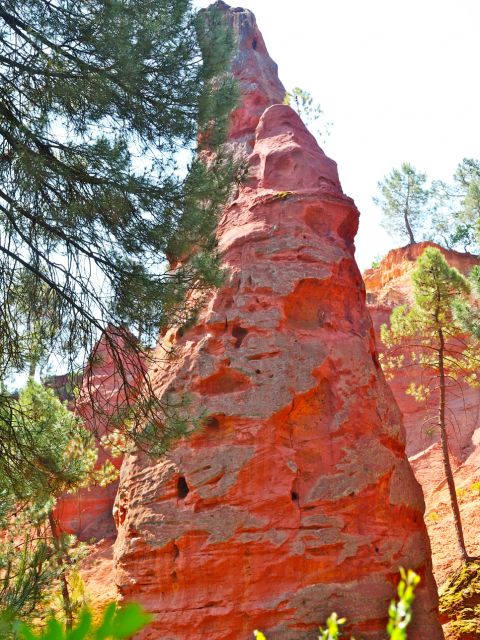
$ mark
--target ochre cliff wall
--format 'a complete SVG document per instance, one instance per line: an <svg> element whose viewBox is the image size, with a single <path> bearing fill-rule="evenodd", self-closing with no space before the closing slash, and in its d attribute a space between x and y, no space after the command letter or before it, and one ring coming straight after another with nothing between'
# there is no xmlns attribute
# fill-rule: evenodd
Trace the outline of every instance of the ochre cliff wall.
<svg viewBox="0 0 480 640"><path fill-rule="evenodd" d="M419 403L405 392L411 381L420 383L424 374L416 364L410 362L408 367L394 371L389 384L402 413L407 435L407 452L415 474L422 487L427 505L426 521L432 545L435 574L441 584L448 574L458 563L458 558L454 527L439 441L440 435L436 424L435 409L437 400L434 393L427 403ZM447 424L451 461L455 471L455 479L468 552L473 556L480 554L480 542L478 538L480 493L470 487L480 481L480 426L480 390L471 388L459 379L453 386L449 385L447 396ZM478 256L447 250L431 242L423 242L390 251L377 268L368 270L364 274L368 304L380 347L380 326L388 322L393 307L412 301L412 289L411 276L418 258L429 245L441 250L449 264L465 275L479 262Z"/></svg>
<svg viewBox="0 0 480 640"><path fill-rule="evenodd" d="M205 429L177 444L168 455L155 462L142 452L128 456L123 465L115 510L118 529L116 548L116 579L122 598L140 601L156 618L138 638L180 640L235 640L251 638L253 629L261 628L271 640L317 639L318 627L333 610L347 617L357 638L384 640L387 607L394 594L399 565L414 568L421 574L412 633L416 640L436 640L444 637L435 617L436 595L431 569L429 544L423 522L423 497L405 456L402 419L378 363L372 325L366 308L364 287L353 256L358 213L352 200L342 194L335 163L326 157L294 111L289 106L262 104L262 116L256 109L239 137L242 148L249 150L250 179L224 213L218 227L219 252L228 275L225 285L213 294L195 327L176 337L173 331L165 337L166 345L175 344L175 357L168 366L150 373L157 394L164 399L190 394L192 410L204 414ZM219 3L233 24L242 24L240 43L249 43L255 63L266 69L266 48L252 45L257 29L252 13ZM242 68L241 88L249 87L248 69Z"/></svg>

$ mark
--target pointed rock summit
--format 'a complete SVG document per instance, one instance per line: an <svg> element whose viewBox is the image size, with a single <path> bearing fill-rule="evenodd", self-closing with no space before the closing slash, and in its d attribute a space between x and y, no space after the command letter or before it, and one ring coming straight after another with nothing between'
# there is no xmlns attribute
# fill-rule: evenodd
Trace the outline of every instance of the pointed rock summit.
<svg viewBox="0 0 480 640"><path fill-rule="evenodd" d="M129 456L123 465L117 502L116 580L122 597L140 602L156 617L139 638L179 640L246 640L259 628L272 640L317 639L319 626L333 610L348 618L349 628L357 638L384 640L388 604L394 595L399 566L415 569L422 577L415 606L412 636L417 640L438 640L444 636L436 619L436 591L431 572L430 549L423 521L423 497L405 456L402 419L380 369L362 279L355 263L353 243L359 216L353 201L342 194L335 163L327 158L291 107L280 104L284 93L251 12L217 3L236 31L240 48L233 65L243 93L243 102L232 118L231 142L249 149L250 178L223 215L218 226L218 244L228 280L211 297L194 327L176 336L173 331L165 337L168 345L174 340L176 358L150 373L155 390L164 399L189 394L194 412L204 414L205 429L180 442L161 460L152 460L142 451Z"/></svg>
<svg viewBox="0 0 480 640"><path fill-rule="evenodd" d="M261 115L268 106L282 103L285 96L285 89L278 76L278 68L276 63L270 58L261 33L258 28L254 14L247 9L239 8L232 8L221 0L211 6L224 14L227 23L234 31L238 43L232 64L232 70L238 83L241 96L240 106L232 113L229 140L241 150L251 152L255 136L255 131Z"/></svg>

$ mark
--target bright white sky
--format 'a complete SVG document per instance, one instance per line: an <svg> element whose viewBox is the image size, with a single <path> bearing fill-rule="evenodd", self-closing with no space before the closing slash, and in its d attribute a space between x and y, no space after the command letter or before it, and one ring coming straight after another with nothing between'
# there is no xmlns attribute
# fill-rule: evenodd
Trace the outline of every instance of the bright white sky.
<svg viewBox="0 0 480 640"><path fill-rule="evenodd" d="M375 256L384 254L399 243L390 239L379 225L380 213L372 202L379 179L406 160L426 172L430 178L450 179L462 157L480 158L480 85L479 78L480 46L480 0L240 0L229 4L246 7L254 12L271 56L279 65L279 75L287 90L297 86L309 91L325 112L325 120L333 123L330 136L323 145L325 152L337 162L344 192L354 199L361 213L359 233L356 240L358 264L362 270L370 265ZM209 6L209 0L196 0L196 6Z"/></svg>

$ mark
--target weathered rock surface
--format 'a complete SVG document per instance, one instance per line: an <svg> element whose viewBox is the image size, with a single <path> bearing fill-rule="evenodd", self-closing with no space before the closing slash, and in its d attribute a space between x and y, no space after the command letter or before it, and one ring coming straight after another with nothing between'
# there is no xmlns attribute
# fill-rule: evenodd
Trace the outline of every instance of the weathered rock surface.
<svg viewBox="0 0 480 640"><path fill-rule="evenodd" d="M115 510L118 529L116 548L116 578L122 598L140 601L156 619L138 638L180 640L235 640L251 638L253 629L262 629L271 640L295 640L318 637L318 626L334 610L347 617L357 638L384 640L387 607L394 594L399 565L421 572L412 636L419 640L434 640L444 637L435 616L436 594L431 571L429 544L423 522L423 497L404 453L404 433L401 416L380 369L362 281L353 256L359 214L352 200L342 194L335 163L326 157L290 106L268 106L277 97L262 93L263 102L252 110L247 100L240 110L245 129L234 118L232 135L255 128L254 144L248 159L252 175L221 219L218 230L219 249L229 281L213 295L192 330L164 337L167 347L174 340L175 357L161 369L150 372L158 396L174 398L188 392L194 408L205 415L204 430L177 444L168 455L154 462L143 453L128 456L123 465ZM243 64L235 63L245 77L255 73L257 56L267 56L251 12L224 7L234 25L241 24L240 44L257 41Z"/></svg>
<svg viewBox="0 0 480 640"><path fill-rule="evenodd" d="M241 95L241 100L239 106L232 114L229 134L229 141L240 151L250 153L255 140L255 131L260 117L267 107L274 104L281 104L285 96L285 89L278 76L278 67L268 54L262 35L251 12L242 8L232 8L220 0L211 5L225 16L226 22L234 31L237 41L237 52L233 60L232 69L238 84Z"/></svg>
<svg viewBox="0 0 480 640"><path fill-rule="evenodd" d="M110 328L108 335L103 336L95 347L90 359L90 363L83 376L79 397L74 406L75 412L82 417L86 425L97 437L98 442L107 433L109 420L124 404L127 396L140 380L142 372L142 363L136 362L133 357L124 356L121 363L117 360L129 352L124 347L125 341L121 334L121 330ZM55 516L62 531L75 535L81 540L87 541L116 537L116 530L112 511L118 487L118 480L105 486L93 485L74 494L66 494L56 503ZM112 457L111 452L105 450L99 443L97 467L101 467L108 460L119 469L122 461L121 457ZM112 350L111 344L117 345Z"/></svg>

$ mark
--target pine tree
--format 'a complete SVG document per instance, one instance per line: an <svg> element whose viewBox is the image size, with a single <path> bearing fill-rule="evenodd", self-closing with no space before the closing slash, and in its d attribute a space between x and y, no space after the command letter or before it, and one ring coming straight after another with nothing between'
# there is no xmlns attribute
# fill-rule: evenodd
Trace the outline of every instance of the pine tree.
<svg viewBox="0 0 480 640"><path fill-rule="evenodd" d="M72 371L79 367L103 332L121 372L124 358L142 374L142 361L161 327L187 322L203 299L201 293L218 284L222 276L216 259L214 233L218 215L238 174L238 165L220 151L237 91L228 70L233 46L232 35L215 12L206 17L193 11L190 0L28 0L7 0L0 5L0 70L2 78L0 101L0 384L55 358ZM150 395L139 412L143 424L157 425L161 420L161 410ZM200 159L204 148L214 150L207 167ZM6 408L12 396L2 391L0 401ZM116 326L117 339L105 329Z"/></svg>
<svg viewBox="0 0 480 640"><path fill-rule="evenodd" d="M97 469L97 450L92 433L85 428L80 419L58 400L51 391L30 379L18 399L8 407L14 413L8 417L9 433L13 432L14 437L3 438L2 420L0 424L0 527L2 531L0 538L0 618L6 616L27 619L39 613L38 609L54 585L58 585L68 629L72 627L75 609L69 586L69 574L75 567L74 539L60 531L53 512L56 501L64 492L74 492L95 482L104 485L116 478L117 471L109 461Z"/></svg>
<svg viewBox="0 0 480 640"><path fill-rule="evenodd" d="M448 248L460 247L465 251L478 251L480 244L480 161L470 158L464 158L458 165L452 182L436 181L432 183L433 212L432 219L432 239L436 239Z"/></svg>
<svg viewBox="0 0 480 640"><path fill-rule="evenodd" d="M399 169L395 169L378 184L382 196L374 198L374 203L380 207L384 217L382 226L395 237L401 239L408 239L409 244L414 244L425 222L427 211L427 205L429 197L429 191L424 187L427 179L426 174L417 171L410 163L403 163Z"/></svg>
<svg viewBox="0 0 480 640"><path fill-rule="evenodd" d="M412 275L414 300L411 306L399 306L392 311L389 327L382 325L382 340L389 350L383 357L384 367L388 375L389 369L405 366L405 355L430 375L425 376L427 383L412 381L408 392L419 400L425 400L431 396L436 398L435 415L440 434L444 471L448 487L460 557L465 562L470 559L467 553L449 454L446 408L449 389L460 378L471 384L478 384L475 373L480 363L475 355L476 345L464 335L464 328L454 316L454 303L466 299L470 292L470 286L466 278L448 265L440 250L428 247L417 262L417 266Z"/></svg>

